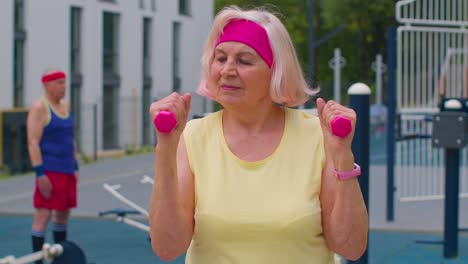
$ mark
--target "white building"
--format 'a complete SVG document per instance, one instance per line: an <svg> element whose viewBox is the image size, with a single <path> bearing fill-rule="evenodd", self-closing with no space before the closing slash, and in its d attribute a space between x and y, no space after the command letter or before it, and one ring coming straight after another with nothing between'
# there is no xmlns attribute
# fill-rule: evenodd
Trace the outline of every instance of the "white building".
<svg viewBox="0 0 468 264"><path fill-rule="evenodd" d="M86 154L115 149L120 149L154 143L154 133L148 113L148 107L151 101L175 91L193 93L192 114L199 114L211 110L211 104L205 99L194 94L199 79L201 51L213 19L214 0L28 0L0 0L0 7L0 95L0 109L26 108L43 93L40 77L45 70L58 67L67 72L69 86L67 97L71 104L76 126L76 137L80 150Z"/></svg>

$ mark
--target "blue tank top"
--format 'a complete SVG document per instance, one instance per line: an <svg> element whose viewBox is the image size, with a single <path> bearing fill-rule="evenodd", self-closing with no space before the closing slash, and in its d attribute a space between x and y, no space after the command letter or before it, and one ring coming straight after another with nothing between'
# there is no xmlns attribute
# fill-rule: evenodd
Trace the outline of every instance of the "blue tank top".
<svg viewBox="0 0 468 264"><path fill-rule="evenodd" d="M74 174L75 168L74 143L73 136L73 130L74 128L72 116L69 112L64 116L56 113L48 101L44 97L44 103L46 104L49 114L49 121L44 128L42 137L40 143L40 148L44 167L46 171L58 172L68 174Z"/></svg>

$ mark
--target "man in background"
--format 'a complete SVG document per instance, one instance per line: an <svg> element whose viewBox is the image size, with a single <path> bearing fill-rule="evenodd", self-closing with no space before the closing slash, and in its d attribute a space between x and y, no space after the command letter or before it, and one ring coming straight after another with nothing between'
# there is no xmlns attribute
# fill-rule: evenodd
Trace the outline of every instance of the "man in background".
<svg viewBox="0 0 468 264"><path fill-rule="evenodd" d="M45 240L45 235L48 223L53 215L53 236L55 244L67 239L67 225L70 214L70 209L77 207L77 192L78 164L76 159L73 132L73 120L68 106L64 101L66 85L66 74L60 70L52 70L44 73L42 77L42 82L44 89L44 95L33 103L28 113L27 126L28 148L31 162L36 175L34 197L33 202L35 210L32 228L32 244L33 252L41 250ZM42 261L36 261L36 264L42 264Z"/></svg>

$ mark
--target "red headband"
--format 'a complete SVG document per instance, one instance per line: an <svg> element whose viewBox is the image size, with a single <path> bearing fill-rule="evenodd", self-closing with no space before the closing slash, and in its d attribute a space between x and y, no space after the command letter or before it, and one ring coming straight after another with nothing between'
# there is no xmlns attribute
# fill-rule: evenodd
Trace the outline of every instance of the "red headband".
<svg viewBox="0 0 468 264"><path fill-rule="evenodd" d="M60 71L56 71L48 73L47 73L42 76L42 82L44 83L52 81L59 79L64 79L66 78L66 74L64 72Z"/></svg>
<svg viewBox="0 0 468 264"><path fill-rule="evenodd" d="M273 53L270 44L268 36L266 31L263 27L256 23L252 21L243 19L237 19L229 22L224 28L223 33L219 38L215 45L215 47L223 42L232 41L240 42L249 46L255 50L262 58L268 65L271 69L273 62Z"/></svg>

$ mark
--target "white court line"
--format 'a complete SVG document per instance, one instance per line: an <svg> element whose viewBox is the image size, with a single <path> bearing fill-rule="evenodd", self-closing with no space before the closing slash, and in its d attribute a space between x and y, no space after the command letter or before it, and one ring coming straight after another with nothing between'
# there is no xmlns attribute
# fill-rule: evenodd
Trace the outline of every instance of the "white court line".
<svg viewBox="0 0 468 264"><path fill-rule="evenodd" d="M144 175L140 181L140 183L144 184L147 183L151 184L152 186L154 183L154 178L151 177L147 175Z"/></svg>
<svg viewBox="0 0 468 264"><path fill-rule="evenodd" d="M143 172L147 171L153 168L152 166L147 169L141 170L142 169L129 172L118 174L113 174L100 177L88 180L84 180L79 182L78 187L82 187L90 185L95 184L101 183L112 179L120 179L124 178L133 177L139 174L143 174ZM31 198L33 194L33 191L25 191L27 192L23 192L12 195L2 197L1 195L0 198L0 204L4 204L10 202L27 198Z"/></svg>

